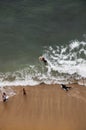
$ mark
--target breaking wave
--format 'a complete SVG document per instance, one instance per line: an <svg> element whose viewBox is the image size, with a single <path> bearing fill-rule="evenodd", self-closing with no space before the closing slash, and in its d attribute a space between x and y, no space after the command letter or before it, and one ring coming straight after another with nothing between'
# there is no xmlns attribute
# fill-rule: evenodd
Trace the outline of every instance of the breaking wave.
<svg viewBox="0 0 86 130"><path fill-rule="evenodd" d="M85 41L81 41L75 40L70 42L69 45L64 45L57 46L59 45L52 47L53 46L48 46L44 47L43 54L42 54L46 59L48 63L46 66L41 62L39 61L34 65L27 65L29 66L22 69L23 70L18 70L14 72L0 73L0 87L7 86L11 86L24 85L22 86L31 85L36 85L42 83L48 84L65 83L71 83L75 81L75 80L79 80L80 81L83 77L85 80L86 76L86 43Z"/></svg>

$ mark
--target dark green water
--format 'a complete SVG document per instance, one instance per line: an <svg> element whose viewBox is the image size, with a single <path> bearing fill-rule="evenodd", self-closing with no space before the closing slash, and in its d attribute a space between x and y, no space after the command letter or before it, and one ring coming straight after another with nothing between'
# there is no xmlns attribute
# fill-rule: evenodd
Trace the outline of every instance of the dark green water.
<svg viewBox="0 0 86 130"><path fill-rule="evenodd" d="M55 46L68 45L71 40L75 40L76 39L80 41L84 39L83 35L85 35L86 33L86 1L84 0L34 0L2 0L4 1L0 1L0 72L14 71L20 68L24 68L26 66L31 64L33 65L37 64L38 60L38 57L43 54L44 48L46 46Z"/></svg>

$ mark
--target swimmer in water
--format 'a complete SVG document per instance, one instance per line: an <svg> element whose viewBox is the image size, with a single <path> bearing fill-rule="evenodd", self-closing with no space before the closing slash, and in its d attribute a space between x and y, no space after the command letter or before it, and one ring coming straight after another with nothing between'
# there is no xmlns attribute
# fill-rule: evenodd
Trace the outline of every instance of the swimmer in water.
<svg viewBox="0 0 86 130"><path fill-rule="evenodd" d="M42 56L41 57L40 55L39 60L44 62L45 66L47 64L47 60Z"/></svg>

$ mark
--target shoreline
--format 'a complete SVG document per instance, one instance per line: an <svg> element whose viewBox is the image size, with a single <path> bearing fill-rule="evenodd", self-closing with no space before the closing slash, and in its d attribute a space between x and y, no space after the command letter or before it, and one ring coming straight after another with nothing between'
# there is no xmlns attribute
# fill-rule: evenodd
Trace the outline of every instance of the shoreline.
<svg viewBox="0 0 86 130"><path fill-rule="evenodd" d="M13 85L10 86L8 85L0 88L0 101L2 101L2 94L3 92L7 93L7 95L9 98L16 95L17 93L17 91L16 91L18 87L19 89L31 87L44 86L56 86L61 87L61 84L56 84L58 83L54 84L46 84L43 82L37 85L15 85L17 86ZM69 85L68 83L64 85L69 86L73 88L73 86L84 87L86 87L86 79L83 80L83 79L79 80L74 80L74 82L72 83L69 82ZM22 90L21 89L21 91L22 91Z"/></svg>
<svg viewBox="0 0 86 130"><path fill-rule="evenodd" d="M67 92L62 89L59 84L51 85L50 85L43 84L32 87L33 86L26 86L24 87L26 91L26 95L23 95L23 90L22 92L23 87L19 86L15 87L13 85L12 90L17 94L11 97L5 102L0 102L0 116L1 114L0 123L0 129L2 130L6 129L5 130L29 130L27 129L34 130L53 130L51 129L58 130L81 130L86 129L86 122L85 124L86 116L86 88L81 86L77 84L72 84L66 85L72 87L71 90L70 90Z"/></svg>

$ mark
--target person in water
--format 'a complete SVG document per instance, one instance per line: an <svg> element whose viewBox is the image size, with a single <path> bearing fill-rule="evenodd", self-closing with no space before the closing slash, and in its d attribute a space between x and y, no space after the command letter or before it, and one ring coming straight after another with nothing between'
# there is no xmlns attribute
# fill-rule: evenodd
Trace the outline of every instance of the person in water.
<svg viewBox="0 0 86 130"><path fill-rule="evenodd" d="M40 55L39 60L44 62L45 66L47 64L47 60L42 56L41 57Z"/></svg>

